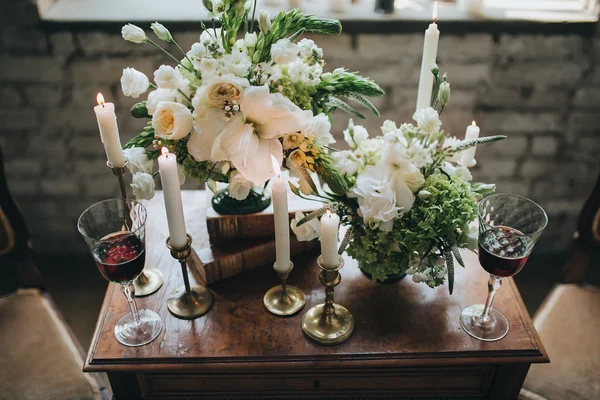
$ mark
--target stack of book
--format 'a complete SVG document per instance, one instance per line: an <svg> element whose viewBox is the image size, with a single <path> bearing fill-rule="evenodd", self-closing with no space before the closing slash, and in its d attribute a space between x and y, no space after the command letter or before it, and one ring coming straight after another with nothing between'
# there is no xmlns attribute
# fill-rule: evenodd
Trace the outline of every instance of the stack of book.
<svg viewBox="0 0 600 400"><path fill-rule="evenodd" d="M219 214L211 208L207 208L206 215L207 228L210 240L209 246L195 246L192 255L192 261L198 274L206 284L214 283L250 270L265 266L272 266L275 261L275 242L273 209L272 205L263 211L258 213L242 215L227 215ZM298 210L306 213L317 209L323 205L319 202L304 200L295 196L289 196L289 219L292 220ZM292 258L313 250L318 246L318 241L301 242L296 239L294 234L290 230L290 249Z"/></svg>

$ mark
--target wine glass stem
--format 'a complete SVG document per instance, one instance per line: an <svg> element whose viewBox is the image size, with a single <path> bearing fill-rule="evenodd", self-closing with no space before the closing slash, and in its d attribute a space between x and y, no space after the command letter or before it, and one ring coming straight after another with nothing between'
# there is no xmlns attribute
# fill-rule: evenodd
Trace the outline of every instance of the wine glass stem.
<svg viewBox="0 0 600 400"><path fill-rule="evenodd" d="M122 285L122 290L127 299L131 312L133 319L135 324L139 324L140 322L139 314L135 300L135 288L132 282Z"/></svg>
<svg viewBox="0 0 600 400"><path fill-rule="evenodd" d="M488 294L485 305L484 309L481 316L481 321L484 323L488 322L490 318L489 317L490 310L491 310L494 298L497 291L501 286L502 282L502 278L491 274L488 283Z"/></svg>

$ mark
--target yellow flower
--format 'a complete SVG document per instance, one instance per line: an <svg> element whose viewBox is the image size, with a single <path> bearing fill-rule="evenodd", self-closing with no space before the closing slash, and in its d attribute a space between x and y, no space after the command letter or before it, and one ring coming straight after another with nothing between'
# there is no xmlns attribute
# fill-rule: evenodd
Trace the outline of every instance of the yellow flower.
<svg viewBox="0 0 600 400"><path fill-rule="evenodd" d="M288 134L283 137L283 147L285 150L298 148L300 144L305 138L303 134Z"/></svg>
<svg viewBox="0 0 600 400"><path fill-rule="evenodd" d="M294 165L299 166L305 163L307 159L306 154L300 150L296 149L288 156Z"/></svg>

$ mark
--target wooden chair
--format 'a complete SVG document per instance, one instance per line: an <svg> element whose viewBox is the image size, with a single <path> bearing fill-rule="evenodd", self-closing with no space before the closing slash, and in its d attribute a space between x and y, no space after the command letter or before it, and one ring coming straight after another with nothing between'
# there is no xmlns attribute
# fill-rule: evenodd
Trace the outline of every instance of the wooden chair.
<svg viewBox="0 0 600 400"><path fill-rule="evenodd" d="M33 261L25 221L21 212L9 192L5 177L1 149L0 150L0 272L3 278L15 271L18 282L18 290L0 298L0 399L42 399L46 400L83 399L105 399L110 397L97 375L83 374L84 353L50 297L45 291L40 274Z"/></svg>
<svg viewBox="0 0 600 400"><path fill-rule="evenodd" d="M583 284L587 270L594 255L600 254L600 175L593 191L583 208L580 217L572 253L565 266L562 282L555 287L546 298L534 318L534 323L551 360L550 364L532 365L521 392L521 398L535 400L567 400L600 399L600 288Z"/></svg>

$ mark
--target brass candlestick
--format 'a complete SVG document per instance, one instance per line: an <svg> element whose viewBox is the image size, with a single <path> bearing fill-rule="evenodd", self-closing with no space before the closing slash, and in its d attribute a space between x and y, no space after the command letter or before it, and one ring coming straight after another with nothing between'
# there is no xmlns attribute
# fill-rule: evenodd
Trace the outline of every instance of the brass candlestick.
<svg viewBox="0 0 600 400"><path fill-rule="evenodd" d="M341 276L339 272L344 265L344 261L342 257L338 255L339 263L335 268L329 268L323 265L322 256L318 256L317 263L321 271L319 278L321 284L325 286L325 290L326 296L325 303L319 304L313 307L303 316L302 323L302 330L308 337L322 345L334 345L339 344L347 340L350 336L354 328L354 319L351 313L344 307L333 302L334 288L341 282Z"/></svg>
<svg viewBox="0 0 600 400"><path fill-rule="evenodd" d="M187 238L188 240L185 246L181 248L176 248L171 245L170 238L166 239L166 244L170 251L173 258L178 259L181 264L184 286L177 289L170 295L167 301L167 305L170 312L176 317L184 319L193 319L202 316L209 310L213 303L213 296L206 288L198 285L190 285L186 261L191 252L192 237L188 233Z"/></svg>
<svg viewBox="0 0 600 400"><path fill-rule="evenodd" d="M163 285L164 279L162 274L159 269L145 267L141 274L133 282L135 289L135 297L141 297L149 295L155 292ZM124 179L124 175L128 164L127 160L122 167L113 167L110 162L107 161L107 165L118 179L122 198L127 199L127 193Z"/></svg>
<svg viewBox="0 0 600 400"><path fill-rule="evenodd" d="M287 279L293 267L293 263L290 260L290 269L286 272L277 272L282 282L282 284L269 289L264 296L263 302L268 311L276 315L283 316L291 315L299 311L305 304L305 297L303 292L299 288L287 284ZM275 262L274 267L275 269L276 264Z"/></svg>

